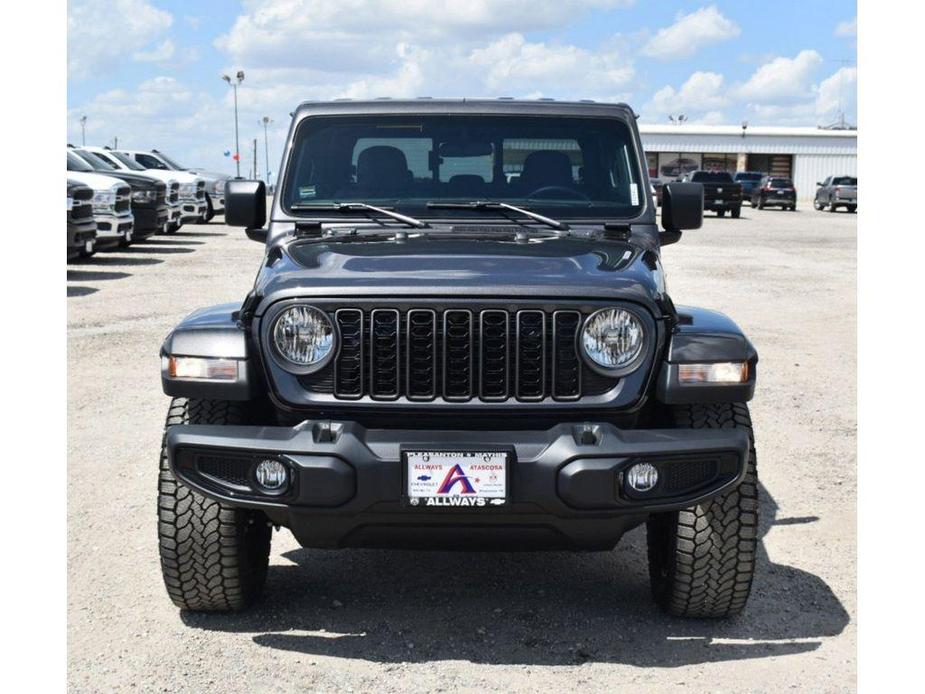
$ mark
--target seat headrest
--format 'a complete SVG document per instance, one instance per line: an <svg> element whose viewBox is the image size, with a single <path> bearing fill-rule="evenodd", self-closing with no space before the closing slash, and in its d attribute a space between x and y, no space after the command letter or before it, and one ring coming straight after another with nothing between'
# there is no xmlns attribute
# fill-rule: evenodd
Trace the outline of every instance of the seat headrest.
<svg viewBox="0 0 925 694"><path fill-rule="evenodd" d="M411 176L404 153L396 147L381 145L375 145L367 148L360 153L357 162L357 183L363 185L372 185L392 188L400 184L407 184Z"/></svg>
<svg viewBox="0 0 925 694"><path fill-rule="evenodd" d="M520 177L520 181L527 185L536 187L547 186L566 186L573 185L572 168L568 155L562 152L550 150L540 150L531 153L526 157Z"/></svg>

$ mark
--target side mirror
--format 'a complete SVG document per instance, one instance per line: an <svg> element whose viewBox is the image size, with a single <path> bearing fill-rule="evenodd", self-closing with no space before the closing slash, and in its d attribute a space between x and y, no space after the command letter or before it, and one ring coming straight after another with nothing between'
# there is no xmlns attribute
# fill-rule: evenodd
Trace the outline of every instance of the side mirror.
<svg viewBox="0 0 925 694"><path fill-rule="evenodd" d="M816 185L820 187L824 184L822 182L818 182L817 180Z"/></svg>
<svg viewBox="0 0 925 694"><path fill-rule="evenodd" d="M250 232L262 229L266 221L266 190L264 182L258 181L233 179L226 182L225 199L225 223L230 226L243 227L248 230L248 237L254 238Z"/></svg>
<svg viewBox="0 0 925 694"><path fill-rule="evenodd" d="M664 184L662 191L662 211L661 215L662 225L665 231L661 236L662 245L675 242L680 239L681 230L696 229L702 227L704 199L703 185L699 183L687 183L673 182Z"/></svg>

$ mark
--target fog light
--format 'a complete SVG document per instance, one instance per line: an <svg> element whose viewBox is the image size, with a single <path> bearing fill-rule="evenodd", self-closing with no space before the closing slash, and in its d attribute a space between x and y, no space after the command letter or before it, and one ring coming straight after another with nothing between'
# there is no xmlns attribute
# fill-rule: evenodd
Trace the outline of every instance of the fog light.
<svg viewBox="0 0 925 694"><path fill-rule="evenodd" d="M286 467L277 460L268 459L260 462L257 466L255 471L255 475L258 485L266 490L275 492L283 489L287 483L288 479L288 472Z"/></svg>
<svg viewBox="0 0 925 694"><path fill-rule="evenodd" d="M654 488L658 480L658 471L654 466L648 463L638 463L629 468L626 474L626 482L635 492L646 492Z"/></svg>

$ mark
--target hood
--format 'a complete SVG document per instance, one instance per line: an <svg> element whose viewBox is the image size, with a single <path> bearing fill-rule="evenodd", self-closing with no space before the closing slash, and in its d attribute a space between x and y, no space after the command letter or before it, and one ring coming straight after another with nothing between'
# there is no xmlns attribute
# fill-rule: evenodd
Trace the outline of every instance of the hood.
<svg viewBox="0 0 925 694"><path fill-rule="evenodd" d="M187 170L188 172L196 175L208 181L228 180L233 177L228 174L222 173L200 169L192 168Z"/></svg>
<svg viewBox="0 0 925 694"><path fill-rule="evenodd" d="M115 187L122 187L126 185L126 182L117 177L96 173L73 171L67 171L67 178L91 187L95 191L107 191Z"/></svg>
<svg viewBox="0 0 925 694"><path fill-rule="evenodd" d="M143 189L155 187L157 183L163 183L160 180L150 175L123 171L119 170L106 175L120 179L125 182L130 184L134 188L138 187Z"/></svg>
<svg viewBox="0 0 925 694"><path fill-rule="evenodd" d="M154 169L145 169L144 175L154 176L166 182L170 180L174 180L181 184L195 182L203 180L201 177L185 171Z"/></svg>
<svg viewBox="0 0 925 694"><path fill-rule="evenodd" d="M275 300L299 296L335 297L340 296L501 296L539 298L618 298L640 303L654 311L664 289L657 255L620 241L569 237L532 239L528 242L440 238L370 241L295 241L270 250L256 283L256 293L262 297L257 313Z"/></svg>

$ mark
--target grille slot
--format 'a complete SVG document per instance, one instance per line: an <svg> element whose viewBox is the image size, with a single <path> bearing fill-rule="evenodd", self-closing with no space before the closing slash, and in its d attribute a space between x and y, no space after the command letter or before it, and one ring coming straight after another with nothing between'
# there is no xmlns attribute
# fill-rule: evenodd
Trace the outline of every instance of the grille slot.
<svg viewBox="0 0 925 694"><path fill-rule="evenodd" d="M577 399L581 394L581 382L582 364L578 355L577 334L581 324L581 314L576 311L557 311L553 314L552 323L552 384L553 396L558 399Z"/></svg>
<svg viewBox="0 0 925 694"><path fill-rule="evenodd" d="M437 366L437 316L435 311L430 309L411 309L406 315L406 352L407 356L406 371L406 396L413 400L430 400L436 396Z"/></svg>
<svg viewBox="0 0 925 694"><path fill-rule="evenodd" d="M339 397L350 399L362 397L364 384L364 359L363 312L358 309L340 309L335 312L335 319L339 328L340 344L334 375L334 393Z"/></svg>
<svg viewBox="0 0 925 694"><path fill-rule="evenodd" d="M248 474L252 460L246 458L224 457L212 455L199 455L196 459L196 467L200 473L217 479L231 485L244 488L250 488Z"/></svg>
<svg viewBox="0 0 925 694"><path fill-rule="evenodd" d="M718 461L714 459L693 459L691 460L679 460L670 464L662 466L665 477L662 489L666 492L681 492L702 486L714 479L718 473Z"/></svg>
<svg viewBox="0 0 925 694"><path fill-rule="evenodd" d="M454 309L444 312L443 339L443 371L444 399L460 401L467 400L473 395L473 315L471 311Z"/></svg>
<svg viewBox="0 0 925 694"><path fill-rule="evenodd" d="M393 309L376 309L371 312L370 325L370 393L373 398L386 399L395 399L399 397L400 329L399 311Z"/></svg>
<svg viewBox="0 0 925 694"><path fill-rule="evenodd" d="M541 400L545 394L546 378L546 317L544 311L534 310L523 310L516 314L516 334L517 338L516 357L516 395L518 399L528 401Z"/></svg>
<svg viewBox="0 0 925 694"><path fill-rule="evenodd" d="M510 344L509 339L510 329L509 312L502 310L485 310L480 313L479 340L479 357L480 363L479 390L480 398L487 401L503 401L510 396Z"/></svg>

